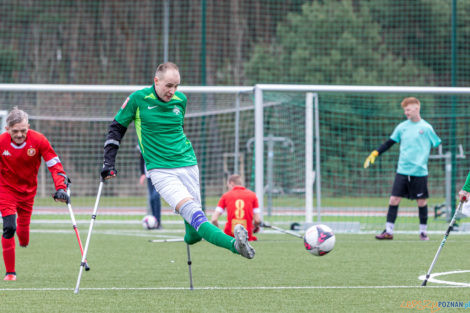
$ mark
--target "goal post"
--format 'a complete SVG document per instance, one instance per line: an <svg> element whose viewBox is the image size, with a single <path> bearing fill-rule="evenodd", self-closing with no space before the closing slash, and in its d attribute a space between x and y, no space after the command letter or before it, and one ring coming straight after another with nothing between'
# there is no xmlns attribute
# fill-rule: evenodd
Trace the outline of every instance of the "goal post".
<svg viewBox="0 0 470 313"><path fill-rule="evenodd" d="M398 158L397 150L381 157L379 161L367 172L362 169L362 163L368 154L389 137L394 128L403 118L403 112L400 106L401 98L409 96L423 97L422 113L423 119L430 119L439 136L443 139L443 144L448 153L460 153L457 157L464 158L462 150L470 144L467 124L464 120L469 118L466 108L470 103L470 88L460 87L361 86L256 84L255 88L256 134L256 193L260 199L264 193L264 174L265 162L262 139L265 135L265 124L263 110L266 106L266 96L274 94L306 94L305 106L309 107L316 101L314 130L306 130L305 173L311 173L313 159L310 158L308 137L313 136L315 144L315 173L317 217L316 222L330 215L360 215L362 210L371 216L378 214L385 216L388 198ZM449 156L445 165L440 154L432 150L430 161L432 167L430 176L433 194L437 198L444 197L447 205L457 186L451 186L448 178ZM368 196L379 195L384 198L381 213L368 207L378 204L368 203L351 203L338 207L338 201L330 200L336 197L341 198L345 195L351 198L368 193L363 189L371 189ZM309 194L313 187L308 175L306 175L305 212L305 222L313 222L312 200ZM458 172L457 184L462 184L462 176L466 176L468 169L464 166L460 166L464 171L457 172L458 163L454 165L454 176ZM326 178L329 183L328 190L323 191L320 187ZM349 166L348 173L353 173L352 177L341 176L341 172ZM457 152L457 147L452 146L452 138L456 138L459 147L464 146ZM458 109L452 107L456 101L450 101L451 97L458 97ZM329 202L326 206L321 202L326 192ZM409 216L417 215L417 209L410 209ZM320 169L329 171L326 177L320 175ZM327 154L327 164L320 163ZM325 131L322 135L320 144L320 130ZM358 206L355 212L349 209ZM356 121L350 123L348 119Z"/></svg>
<svg viewBox="0 0 470 313"><path fill-rule="evenodd" d="M6 121L8 113L8 111L6 110L0 110L0 133L3 133L5 131Z"/></svg>

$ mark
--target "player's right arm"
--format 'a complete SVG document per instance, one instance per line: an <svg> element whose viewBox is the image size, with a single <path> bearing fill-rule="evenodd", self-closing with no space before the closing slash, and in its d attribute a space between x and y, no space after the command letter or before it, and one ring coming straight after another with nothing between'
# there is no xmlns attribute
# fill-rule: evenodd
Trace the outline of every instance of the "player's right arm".
<svg viewBox="0 0 470 313"><path fill-rule="evenodd" d="M115 162L120 143L126 132L128 125L135 119L136 106L135 102L130 95L126 100L117 114L115 118L109 126L108 132L104 146L104 157L103 166L100 173L102 178L106 180L114 177L117 175L117 171L115 167Z"/></svg>
<svg viewBox="0 0 470 313"><path fill-rule="evenodd" d="M221 213L220 209L222 208L216 208L216 209L213 214L211 218L211 223L217 227L219 227L218 220L220 216L221 216L223 211Z"/></svg>
<svg viewBox="0 0 470 313"><path fill-rule="evenodd" d="M226 207L225 197L225 193L219 200L218 204L214 211L214 212L211 218L211 223L216 226L219 227L218 221L219 217L223 214Z"/></svg>
<svg viewBox="0 0 470 313"><path fill-rule="evenodd" d="M376 157L388 150L388 149L396 143L397 142L391 139L389 139L383 143L379 148L371 152L371 153L366 159L364 163L364 168L368 168L369 166L375 162Z"/></svg>
<svg viewBox="0 0 470 313"><path fill-rule="evenodd" d="M103 166L101 172L101 177L104 179L108 179L117 176L117 171L115 167L115 162L120 143L126 132L127 128L118 123L115 119L109 126L108 132L104 146L104 159Z"/></svg>
<svg viewBox="0 0 470 313"><path fill-rule="evenodd" d="M375 162L375 160L378 156L386 151L392 146L396 143L400 142L401 138L402 129L405 122L403 122L396 126L389 139L382 144L379 148L371 152L369 156L366 159L363 166L364 168L368 168L369 166Z"/></svg>

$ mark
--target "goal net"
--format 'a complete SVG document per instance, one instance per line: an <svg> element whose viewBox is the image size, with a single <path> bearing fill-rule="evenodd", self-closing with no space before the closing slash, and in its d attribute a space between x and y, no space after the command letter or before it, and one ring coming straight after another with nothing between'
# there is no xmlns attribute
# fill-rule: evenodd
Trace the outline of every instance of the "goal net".
<svg viewBox="0 0 470 313"><path fill-rule="evenodd" d="M399 148L398 144L379 157L369 169L362 168L365 158L390 136L395 126L405 119L400 103L405 96L416 96L421 100L421 116L432 125L443 142L441 149L432 149L429 164L429 206L430 222L434 216L445 223L455 205L455 195L464 183L469 168L466 153L469 147L469 90L444 88L341 86L257 85L253 87L211 87L183 86L179 89L189 97L184 131L193 144L199 162L203 208L210 210L214 209L220 196L226 191L226 179L230 174L239 173L248 188L257 192L265 220L276 219L292 222L323 222L345 231L377 231L383 227L388 206L388 200L396 170ZM45 134L52 143L72 181L74 208L89 208L94 204L103 157L103 145L109 124L128 95L143 86L6 85L0 85L0 110L9 110L15 105L29 113L31 127ZM122 142L117 159L118 178L105 185L100 207L121 212L142 212L147 206L147 187L140 185L139 155L135 130L131 124ZM396 230L417 230L418 212L415 201L402 200ZM58 207L50 199L53 188L49 173L43 164L40 171L36 207ZM430 229L437 228L442 229L442 223L430 223Z"/></svg>
<svg viewBox="0 0 470 313"><path fill-rule="evenodd" d="M0 109L9 110L14 106L18 106L30 115L31 128L42 132L51 142L72 181L71 189L74 200L74 208L92 206L99 181L99 174L103 160L103 145L107 134L108 126L128 95L145 86L91 86L57 85L8 85L0 93ZM200 170L201 190L204 208L213 209L221 195L226 191L225 181L230 174L239 173L249 188L252 180L253 149L247 145L254 136L254 111L252 87L188 87L179 87L188 96L188 103L185 119L184 129L195 150ZM105 185L99 207L127 210L147 207L147 185L140 185L140 156L137 146L137 138L133 122L126 133L119 150L116 162L118 177ZM49 174L43 163L40 170L38 192L36 206L55 206L49 197L54 188Z"/></svg>
<svg viewBox="0 0 470 313"><path fill-rule="evenodd" d="M432 223L433 218L444 223L450 219L455 207L455 196L463 185L469 169L466 154L469 148L469 112L470 96L468 88L452 89L448 88L353 86L257 85L259 95L256 99L256 105L271 103L275 98L283 114L290 115L301 114L288 111L305 105L306 93L314 91L315 113L313 160L315 173L315 185L313 189L313 202L311 207L306 203L306 222L324 222L346 231L375 231L383 229L393 182L396 173L400 144L396 144L377 159L367 170L362 167L366 157L388 139L397 125L406 119L400 104L404 97L415 96L421 101L421 117L432 125L443 142L438 149L432 149L428 165L429 170L428 185L430 197L428 203L430 230L443 229L442 223ZM419 219L416 201L404 199L400 204L396 230L418 230ZM288 184L295 180L300 184L304 176L302 171L296 172L281 164L303 164L306 154L293 155L289 158L287 151L283 155L288 162L278 161L278 166L274 181ZM280 134L286 134L290 131L295 132L285 136L296 138L302 137L303 132L295 121L293 129L280 123L264 109L264 135L279 124ZM297 203L290 188L283 188L285 194L277 196L281 202L287 199L292 203ZM296 150L304 141L299 140L296 144ZM285 175L293 174L290 180Z"/></svg>

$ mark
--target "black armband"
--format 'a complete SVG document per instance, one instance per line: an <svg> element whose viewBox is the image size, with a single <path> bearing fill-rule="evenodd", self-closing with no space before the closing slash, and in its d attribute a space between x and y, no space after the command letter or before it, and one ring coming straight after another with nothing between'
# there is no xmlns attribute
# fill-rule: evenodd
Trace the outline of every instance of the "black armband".
<svg viewBox="0 0 470 313"><path fill-rule="evenodd" d="M385 152L386 151L396 143L394 140L390 139L389 139L381 145L377 150L379 153L379 155Z"/></svg>
<svg viewBox="0 0 470 313"><path fill-rule="evenodd" d="M108 132L104 146L104 161L105 165L114 166L115 162L116 155L120 145L120 142L124 136L127 130L127 128L118 123L115 119L109 126Z"/></svg>

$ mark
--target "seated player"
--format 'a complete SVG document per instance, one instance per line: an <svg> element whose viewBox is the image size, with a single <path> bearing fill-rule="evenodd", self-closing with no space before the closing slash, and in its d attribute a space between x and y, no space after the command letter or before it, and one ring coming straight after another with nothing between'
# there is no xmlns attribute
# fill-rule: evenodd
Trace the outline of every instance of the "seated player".
<svg viewBox="0 0 470 313"><path fill-rule="evenodd" d="M240 175L232 175L228 178L227 185L229 191L224 194L219 201L211 220L214 225L218 227L218 220L225 210L227 211L227 222L225 225L224 231L227 235L234 236L234 230L236 225L239 224L243 225L248 231L249 241L257 240L257 237L253 236L253 232L257 232L261 223L260 212L258 201L255 193L245 188L242 183Z"/></svg>

